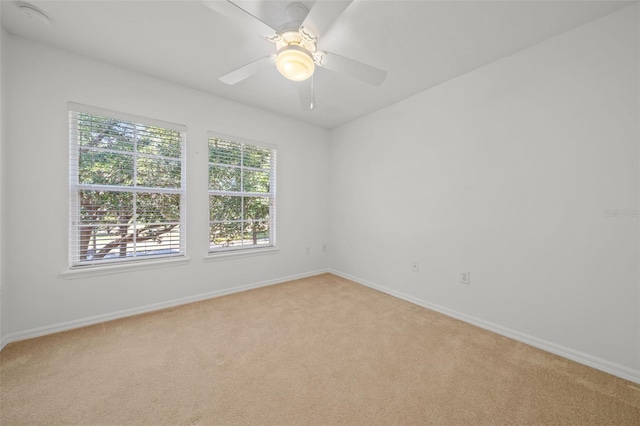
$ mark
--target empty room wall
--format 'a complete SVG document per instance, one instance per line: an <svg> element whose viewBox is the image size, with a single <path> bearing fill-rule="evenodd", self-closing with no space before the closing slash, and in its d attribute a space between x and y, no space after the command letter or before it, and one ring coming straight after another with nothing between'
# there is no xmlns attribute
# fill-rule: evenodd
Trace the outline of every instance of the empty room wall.
<svg viewBox="0 0 640 426"><path fill-rule="evenodd" d="M639 202L639 54L638 5L634 5L333 130L330 166L330 269L344 276L635 381L640 381ZM460 271L470 271L470 285L460 284ZM412 261L419 261L419 272L411 271Z"/></svg>
<svg viewBox="0 0 640 426"><path fill-rule="evenodd" d="M3 222L4 218L3 211L4 207L3 202L3 188L4 180L3 176L4 170L3 163L4 139L4 114L3 79L2 64L3 50L4 30L0 25L0 347L1 347L2 338L5 334L3 331L3 327L6 322L4 321L6 298L3 298L4 286L4 281L3 276L4 272L3 261L3 241L3 228L4 230Z"/></svg>
<svg viewBox="0 0 640 426"><path fill-rule="evenodd" d="M6 280L4 298L9 298L5 342L132 313L149 308L216 294L326 270L327 258L322 249L327 231L326 201L328 186L328 131L200 92L124 70L6 34L4 70L6 81L7 130L4 162L7 179L3 201L6 227L4 231ZM187 125L187 252L189 263L184 265L65 280L60 274L68 269L68 120L67 105L69 101ZM207 134L208 130L278 145L277 192L277 253L212 262L205 262L208 245L208 203Z"/></svg>

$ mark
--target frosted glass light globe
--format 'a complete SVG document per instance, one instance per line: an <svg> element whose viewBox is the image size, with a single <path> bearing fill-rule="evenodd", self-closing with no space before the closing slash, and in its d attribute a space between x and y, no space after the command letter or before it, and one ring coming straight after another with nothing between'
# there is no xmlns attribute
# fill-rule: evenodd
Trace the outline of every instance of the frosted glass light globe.
<svg viewBox="0 0 640 426"><path fill-rule="evenodd" d="M276 59L276 66L279 72L285 77L290 80L297 81L302 81L307 79L313 74L315 67L314 61L312 56L307 49L297 45L289 45L282 48L278 53Z"/></svg>

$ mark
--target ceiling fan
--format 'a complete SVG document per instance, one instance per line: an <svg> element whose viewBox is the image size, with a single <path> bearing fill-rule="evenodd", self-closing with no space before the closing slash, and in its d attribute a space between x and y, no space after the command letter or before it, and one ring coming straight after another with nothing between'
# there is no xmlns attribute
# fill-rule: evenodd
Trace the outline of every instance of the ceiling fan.
<svg viewBox="0 0 640 426"><path fill-rule="evenodd" d="M304 4L297 2L288 3L285 10L286 22L275 29L258 17L229 0L202 2L208 7L244 27L256 33L275 44L276 53L258 59L219 77L221 82L232 85L244 80L275 64L278 71L287 79L297 82L300 97L303 109L311 110L316 107L313 84L313 75L317 67L337 72L376 86L380 85L386 77L387 72L371 66L333 53L317 49L319 38L327 31L342 12L350 5L353 0L339 1L316 0L310 10Z"/></svg>

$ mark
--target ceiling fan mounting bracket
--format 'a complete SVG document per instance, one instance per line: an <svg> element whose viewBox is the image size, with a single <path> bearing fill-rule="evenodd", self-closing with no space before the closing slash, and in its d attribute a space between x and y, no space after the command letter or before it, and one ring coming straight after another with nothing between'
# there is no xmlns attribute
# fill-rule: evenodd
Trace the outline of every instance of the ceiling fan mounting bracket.
<svg viewBox="0 0 640 426"><path fill-rule="evenodd" d="M311 42L316 43L318 38L307 31L305 27L304 26L300 26L299 31L300 34L303 39L309 42Z"/></svg>
<svg viewBox="0 0 640 426"><path fill-rule="evenodd" d="M322 51L318 51L313 54L314 61L317 65L322 66L324 66L323 61L324 57L326 54L326 52Z"/></svg>
<svg viewBox="0 0 640 426"><path fill-rule="evenodd" d="M277 33L271 36L266 37L267 40L274 43L277 43L281 41L281 37L279 33L278 35Z"/></svg>

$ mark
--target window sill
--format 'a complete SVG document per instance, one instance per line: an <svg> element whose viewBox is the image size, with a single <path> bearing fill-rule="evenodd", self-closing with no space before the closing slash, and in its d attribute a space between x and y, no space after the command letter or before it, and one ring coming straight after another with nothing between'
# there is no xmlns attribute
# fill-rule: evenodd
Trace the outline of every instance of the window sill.
<svg viewBox="0 0 640 426"><path fill-rule="evenodd" d="M269 248L251 249L230 251L214 252L210 252L205 256L204 260L208 262L212 262L226 260L263 255L275 254L280 250L276 247L267 247Z"/></svg>
<svg viewBox="0 0 640 426"><path fill-rule="evenodd" d="M138 261L129 263L104 266L88 267L82 267L68 270L61 273L60 276L65 279L75 279L95 276L108 275L133 271L140 270L156 269L158 268L185 265L189 262L189 257L180 257L178 258L170 258L159 260Z"/></svg>

